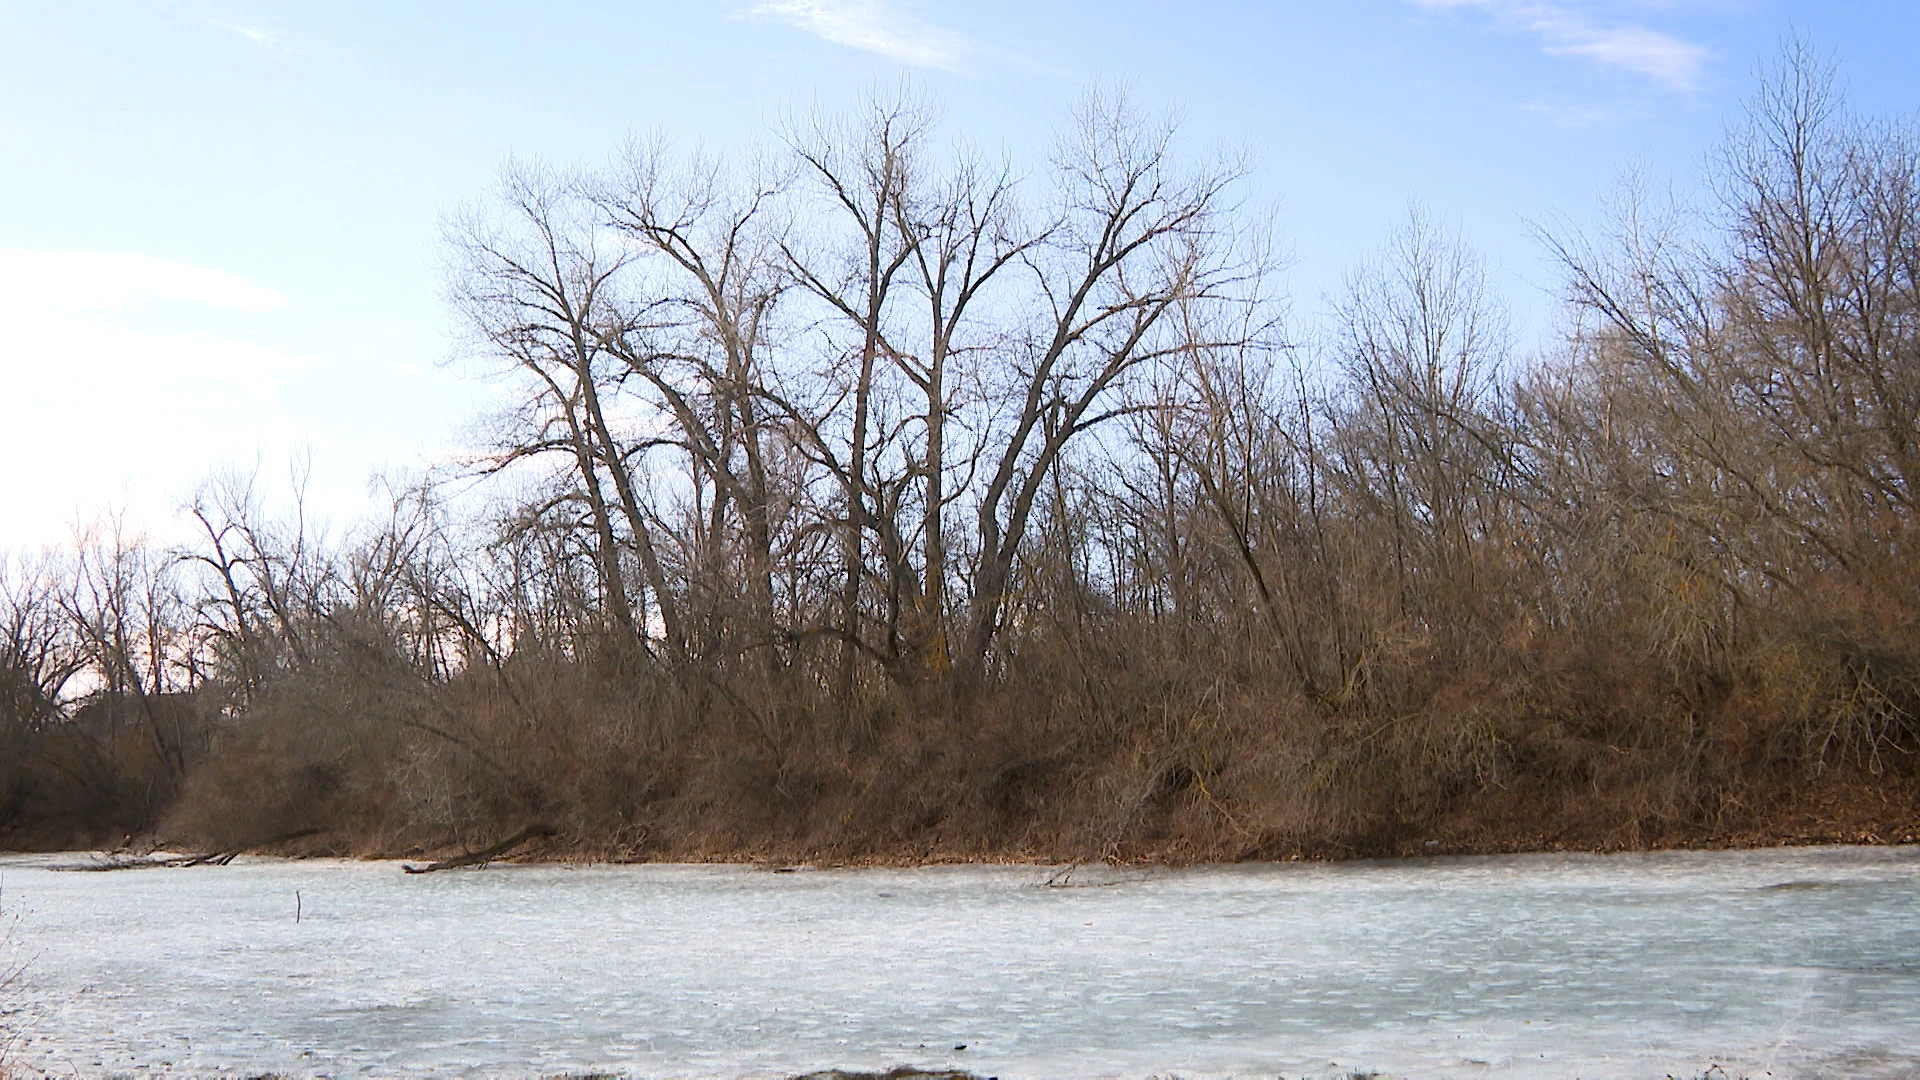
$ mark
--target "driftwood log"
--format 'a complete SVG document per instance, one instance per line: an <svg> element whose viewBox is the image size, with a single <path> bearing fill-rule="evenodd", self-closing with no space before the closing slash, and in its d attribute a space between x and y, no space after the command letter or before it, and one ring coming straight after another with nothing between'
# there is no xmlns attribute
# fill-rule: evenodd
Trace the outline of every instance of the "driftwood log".
<svg viewBox="0 0 1920 1080"><path fill-rule="evenodd" d="M509 837L481 851L469 853L421 866L403 864L404 873L419 874L464 867L483 865L505 854L532 839L550 837L556 834L556 830L548 825L540 823L531 824Z"/></svg>
<svg viewBox="0 0 1920 1080"><path fill-rule="evenodd" d="M324 828L307 828L279 835L236 848L193 855L130 857L116 857L83 864L49 867L54 870L77 871L107 871L152 868L178 868L200 866L224 866L229 864L240 854L281 843L316 835L326 832Z"/></svg>
<svg viewBox="0 0 1920 1080"><path fill-rule="evenodd" d="M910 1065L898 1065L883 1072L850 1072L844 1068L829 1068L824 1072L809 1072L803 1076L795 1076L794 1080L992 1080L973 1072L965 1072L959 1068L915 1068ZM966 1043L961 1043L953 1049L966 1049Z"/></svg>

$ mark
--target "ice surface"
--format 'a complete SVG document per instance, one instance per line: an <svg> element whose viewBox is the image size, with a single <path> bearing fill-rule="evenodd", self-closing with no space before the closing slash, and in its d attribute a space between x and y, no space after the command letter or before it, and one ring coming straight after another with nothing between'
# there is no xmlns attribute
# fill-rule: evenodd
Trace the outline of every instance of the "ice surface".
<svg viewBox="0 0 1920 1080"><path fill-rule="evenodd" d="M0 858L0 905L21 917L12 937L30 964L0 1021L19 1030L8 1063L50 1073L492 1076L614 1071L634 1076L772 1076L831 1066L954 1065L987 1076L1330 1075L1574 1077L1699 1076L1718 1063L1729 1076L1888 1076L1920 1074L1920 848L1827 848L1746 852L1484 858L1141 871L1081 868L1059 889L1046 868L984 867L774 873L727 867L515 867L406 876L392 863L237 861L231 866L69 874L49 869L78 856Z"/></svg>

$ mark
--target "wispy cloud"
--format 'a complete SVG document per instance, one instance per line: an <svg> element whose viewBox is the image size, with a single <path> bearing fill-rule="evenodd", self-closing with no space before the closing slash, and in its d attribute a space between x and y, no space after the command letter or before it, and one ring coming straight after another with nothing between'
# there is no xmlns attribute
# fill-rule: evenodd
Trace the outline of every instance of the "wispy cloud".
<svg viewBox="0 0 1920 1080"><path fill-rule="evenodd" d="M111 506L126 507L137 522L166 522L174 499L215 461L250 459L263 449L277 453L299 432L297 387L317 363L286 348L282 321L253 314L286 308L285 296L231 273L147 255L46 250L0 250L0 324L6 327L6 347L0 350L0 385L5 387L7 423L0 425L0 461L35 461L35 467L0 471L0 504L18 511L0 514L0 548L57 542L75 516L90 517Z"/></svg>
<svg viewBox="0 0 1920 1080"><path fill-rule="evenodd" d="M278 31L244 24L237 24L208 18L207 23L212 26L241 36L259 46L270 49L278 47L284 41L284 35Z"/></svg>
<svg viewBox="0 0 1920 1080"><path fill-rule="evenodd" d="M171 301L256 312L276 309L286 302L282 294L227 272L142 254L41 250L0 250L0 303L51 312L124 309L147 301Z"/></svg>
<svg viewBox="0 0 1920 1080"><path fill-rule="evenodd" d="M768 0L752 8L752 15L779 20L827 41L887 57L914 66L962 73L968 60L979 51L973 41L964 35L923 21L889 0Z"/></svg>
<svg viewBox="0 0 1920 1080"><path fill-rule="evenodd" d="M1546 54L1581 57L1599 64L1638 74L1672 90L1687 91L1698 87L1708 56L1708 49L1668 33L1628 21L1599 19L1577 5L1529 0L1409 0L1416 6L1431 10L1471 10L1483 12L1503 23L1518 26L1540 38Z"/></svg>

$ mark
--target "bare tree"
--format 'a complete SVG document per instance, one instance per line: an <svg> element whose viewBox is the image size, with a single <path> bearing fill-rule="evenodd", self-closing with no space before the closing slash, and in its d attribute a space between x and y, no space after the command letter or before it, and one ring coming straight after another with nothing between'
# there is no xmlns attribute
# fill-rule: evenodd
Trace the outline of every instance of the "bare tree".
<svg viewBox="0 0 1920 1080"><path fill-rule="evenodd" d="M1220 298L1240 271L1217 229L1237 167L1224 166L1186 175L1172 151L1173 129L1147 125L1123 101L1095 96L1084 105L1077 126L1056 154L1058 216L1040 232L1047 239L1022 256L1036 303L1029 334L1009 342L997 373L1003 390L1002 418L984 450L984 485L977 496L977 531L968 618L956 671L963 697L977 685L1003 620L1009 585L1038 497L1072 441L1131 408L1122 394L1131 375L1145 366L1179 356L1193 347L1173 314L1182 304Z"/></svg>
<svg viewBox="0 0 1920 1080"><path fill-rule="evenodd" d="M664 144L630 146L617 181L603 186L595 201L606 223L646 256L628 290L623 316L604 328L598 342L622 364L622 378L642 385L686 456L696 509L687 543L708 614L706 644L716 643L728 582L745 578L747 607L744 623L769 675L782 666L775 598L775 539L783 494L776 491L778 427L760 390L771 373L764 357L775 346L766 336L788 279L770 231L774 180L735 186L721 161L695 158L684 171L676 171ZM735 573L726 564L734 514L741 524L743 564Z"/></svg>
<svg viewBox="0 0 1920 1080"><path fill-rule="evenodd" d="M456 302L486 343L535 379L538 390L521 421L528 431L513 437L498 465L556 450L570 459L575 486L563 496L583 502L595 539L602 595L609 617L624 640L644 643L649 634L630 594L620 554L630 547L639 561L643 583L657 603L664 640L677 653L685 639L675 594L666 579L654 546L652 524L633 481L634 458L649 447L646 439L625 439L610 420L606 392L617 378L604 343L633 329L621 320L646 317L646 311L623 312L615 291L633 253L603 241L591 204L573 185L532 166L511 165L503 176L503 199L513 210L510 228L500 228L470 214L450 230L462 267L453 289ZM624 536L616 535L616 514L624 520Z"/></svg>
<svg viewBox="0 0 1920 1080"><path fill-rule="evenodd" d="M70 682L85 668L86 660L60 602L72 570L49 554L25 556L10 552L0 557L0 723L13 730L31 731L60 718Z"/></svg>
<svg viewBox="0 0 1920 1080"><path fill-rule="evenodd" d="M1480 262L1416 208L1379 257L1354 275L1339 309L1338 359L1348 385L1340 416L1340 478L1359 511L1382 521L1405 615L1433 622L1464 616L1490 583L1479 580L1473 555L1477 542L1496 526L1502 512L1492 505L1509 486L1502 420L1493 416L1508 356L1504 312L1491 297Z"/></svg>

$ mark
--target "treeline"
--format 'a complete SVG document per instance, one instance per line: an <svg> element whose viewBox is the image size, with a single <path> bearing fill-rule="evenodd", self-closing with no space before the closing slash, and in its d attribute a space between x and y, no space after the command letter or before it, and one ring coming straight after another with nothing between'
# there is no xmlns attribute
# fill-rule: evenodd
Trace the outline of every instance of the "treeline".
<svg viewBox="0 0 1920 1080"><path fill-rule="evenodd" d="M436 483L394 491L391 516L330 540L234 478L206 486L190 507L200 539L165 553L100 534L70 552L8 561L0 598L0 838L57 845L141 835L231 848L320 827L304 850L383 852L482 843L538 820L579 849L622 856L1223 858L1456 847L1640 844L1727 837L1892 835L1915 826L1920 673L1913 483L1920 456L1920 145L1910 124L1850 114L1818 59L1796 45L1719 152L1707 211L1670 208L1628 190L1604 238L1545 237L1567 274L1569 336L1545 357L1516 356L1479 260L1418 212L1370 259L1310 336L1289 325L1260 217L1242 204L1240 164L1181 155L1172 132L1111 99L1091 98L1043 168L1027 173L948 142L913 100L785 129L745 163L636 143L610 169L580 175L514 164L495 200L449 225L450 295L470 331L471 361L517 390L484 461L493 510L454 513Z"/></svg>

